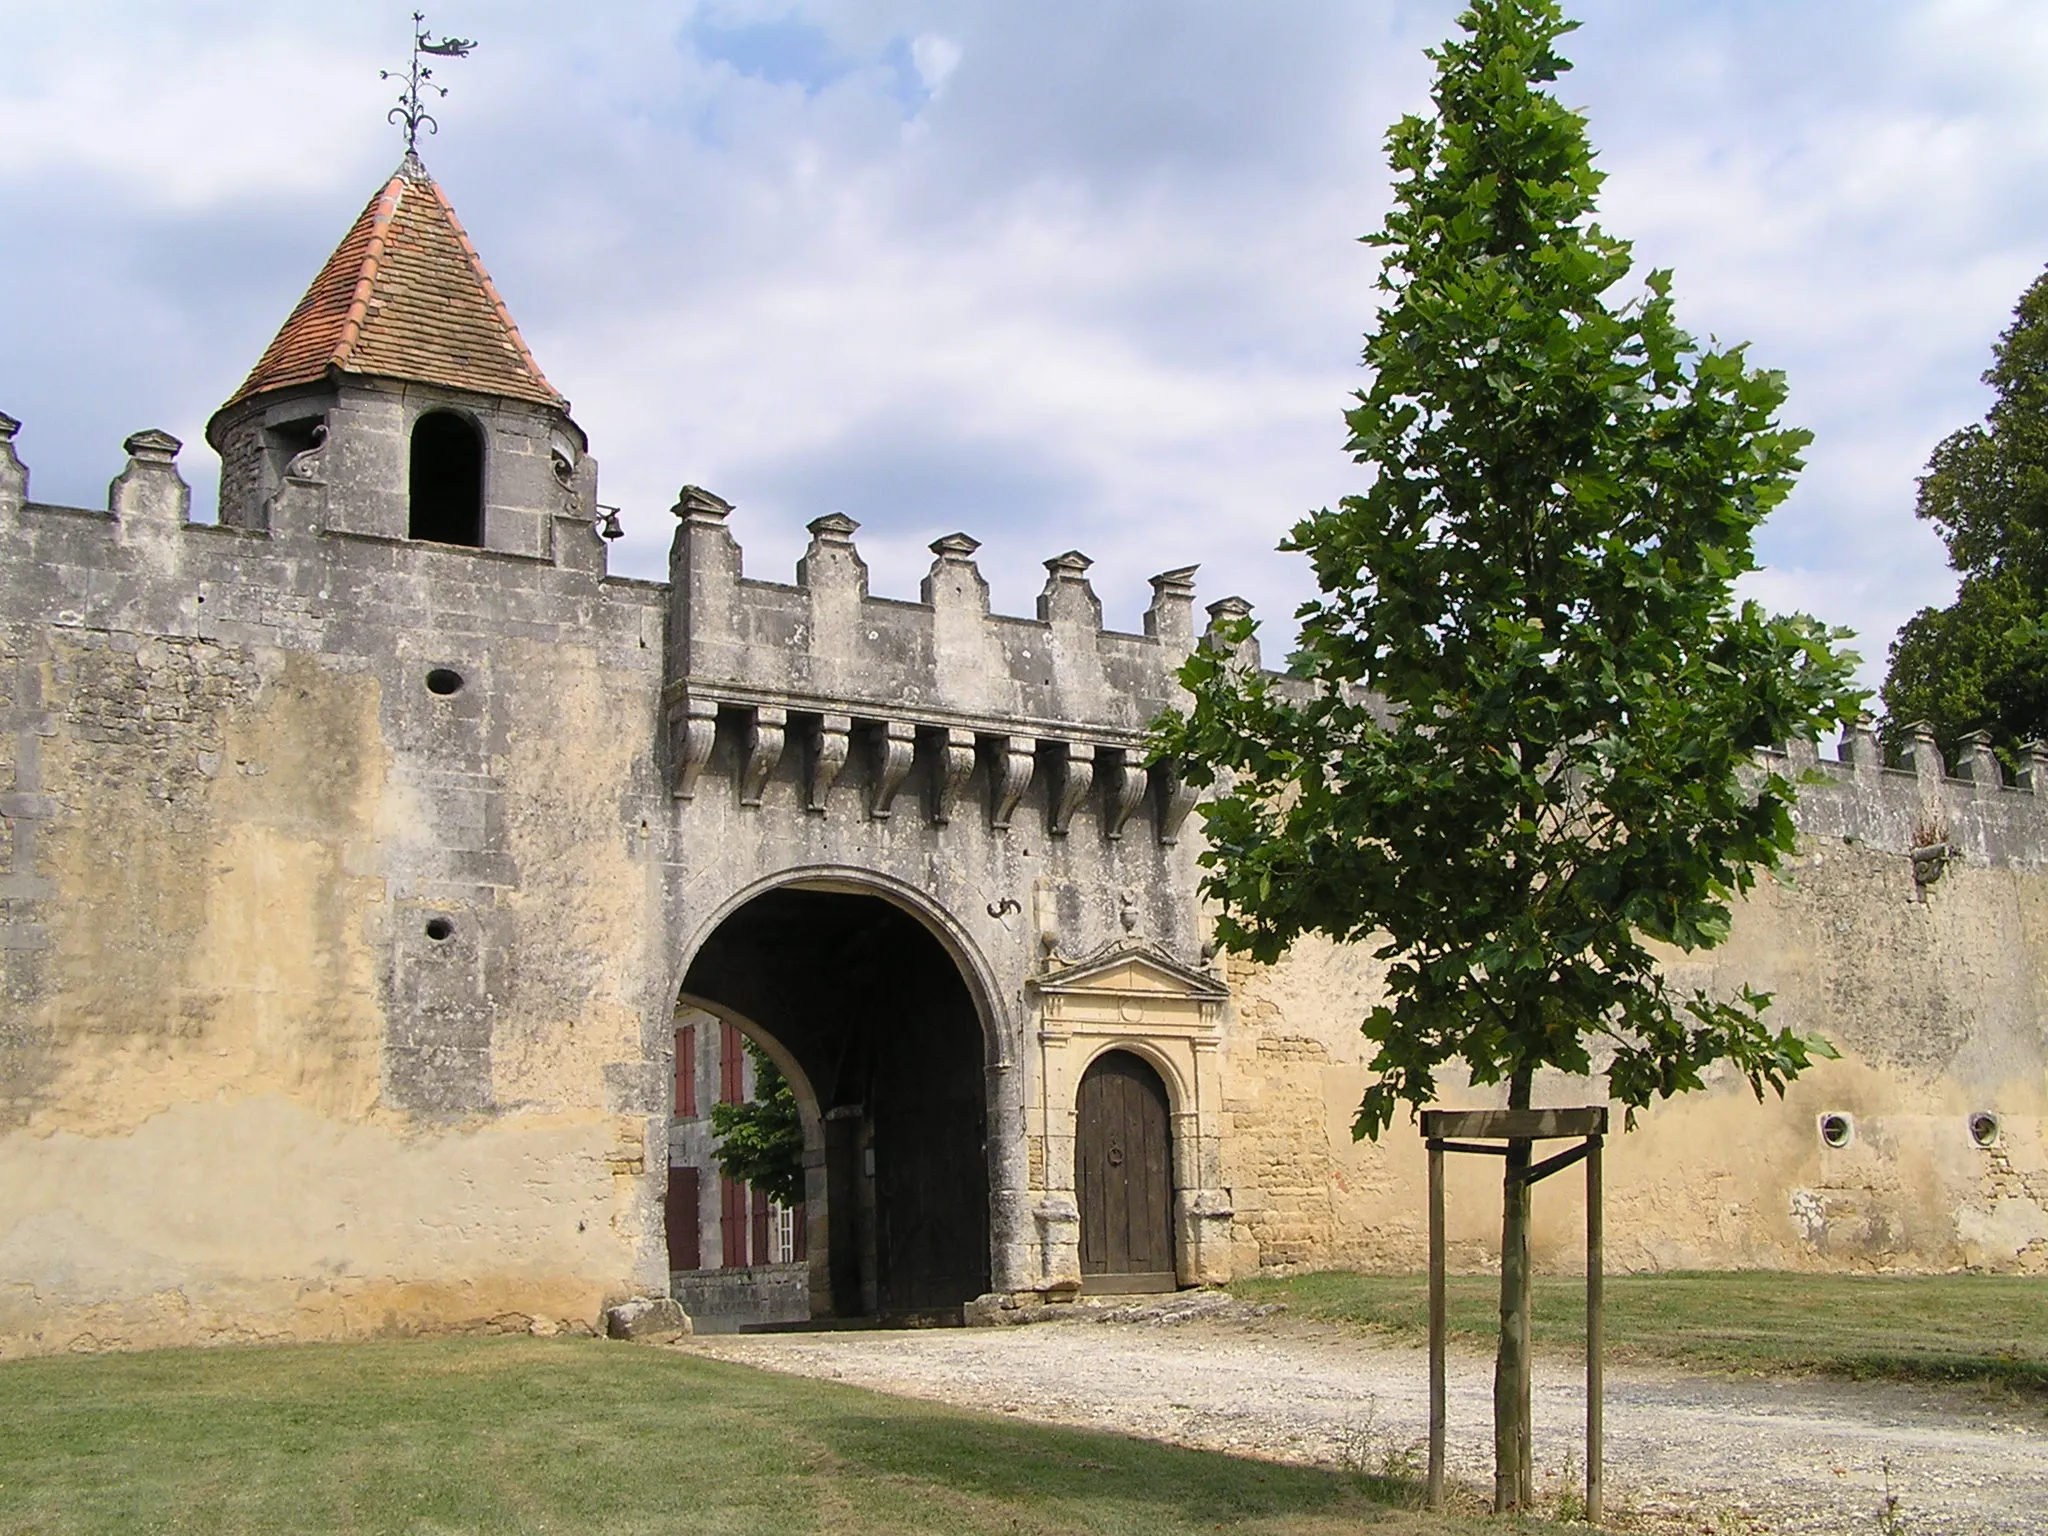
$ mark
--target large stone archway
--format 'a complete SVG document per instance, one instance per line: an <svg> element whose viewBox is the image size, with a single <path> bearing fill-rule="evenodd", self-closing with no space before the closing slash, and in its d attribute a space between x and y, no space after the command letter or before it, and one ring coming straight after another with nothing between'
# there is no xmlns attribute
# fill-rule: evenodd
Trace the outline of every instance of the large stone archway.
<svg viewBox="0 0 2048 1536"><path fill-rule="evenodd" d="M823 1128L808 1179L813 1314L834 1316L945 1317L990 1288L988 1113L984 1085L984 1035L977 1000L958 963L921 920L875 892L782 886L752 897L723 918L692 957L682 988L683 1000L735 1019L794 1064L814 1097Z"/></svg>

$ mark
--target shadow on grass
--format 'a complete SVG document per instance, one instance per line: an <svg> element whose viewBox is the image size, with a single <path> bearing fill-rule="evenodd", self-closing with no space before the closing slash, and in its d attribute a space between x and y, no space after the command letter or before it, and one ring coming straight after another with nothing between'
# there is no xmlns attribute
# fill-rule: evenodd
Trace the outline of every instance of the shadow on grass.
<svg viewBox="0 0 2048 1536"><path fill-rule="evenodd" d="M1332 1470L1265 1463L1096 1432L1034 1425L658 1350L581 1341L475 1339L41 1359L0 1364L0 1533L118 1531L761 1533L826 1530L979 1533L1329 1532L1368 1524L1387 1532L1467 1532L1472 1522L1412 1512L1413 1485Z"/></svg>

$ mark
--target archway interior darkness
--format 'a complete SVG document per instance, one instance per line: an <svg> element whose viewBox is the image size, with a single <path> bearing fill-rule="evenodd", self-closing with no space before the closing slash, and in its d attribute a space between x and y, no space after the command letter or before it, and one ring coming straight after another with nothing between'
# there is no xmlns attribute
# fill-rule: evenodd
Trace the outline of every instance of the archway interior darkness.
<svg viewBox="0 0 2048 1536"><path fill-rule="evenodd" d="M483 438L477 427L465 418L447 410L423 413L413 428L410 451L408 536L413 539L476 547L483 543Z"/></svg>
<svg viewBox="0 0 2048 1536"><path fill-rule="evenodd" d="M988 1289L990 1269L982 1031L974 1003L954 959L919 921L879 897L784 888L752 900L722 923L695 957L683 985L690 997L726 1007L770 1035L796 1060L816 1093L825 1129L825 1255L835 1316L947 1314Z"/></svg>
<svg viewBox="0 0 2048 1536"><path fill-rule="evenodd" d="M1112 1050L1095 1059L1082 1078L1077 1101L1076 1173L1081 1224L1081 1263L1084 1289L1091 1292L1157 1292L1176 1288L1172 1241L1172 1174L1171 1119L1166 1088L1154 1067L1132 1053Z"/></svg>

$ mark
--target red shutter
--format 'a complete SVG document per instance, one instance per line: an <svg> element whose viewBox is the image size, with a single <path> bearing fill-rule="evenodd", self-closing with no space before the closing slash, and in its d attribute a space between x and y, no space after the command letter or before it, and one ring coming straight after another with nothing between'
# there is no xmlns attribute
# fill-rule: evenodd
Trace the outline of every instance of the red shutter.
<svg viewBox="0 0 2048 1536"><path fill-rule="evenodd" d="M806 1260L807 1254L807 1231L806 1208L804 1204L798 1204L792 1212L792 1245L790 1257L793 1262Z"/></svg>
<svg viewBox="0 0 2048 1536"><path fill-rule="evenodd" d="M699 1170L693 1167L671 1167L665 1205L665 1220L669 1266L672 1272L701 1269L701 1238Z"/></svg>
<svg viewBox="0 0 2048 1536"><path fill-rule="evenodd" d="M747 1241L748 1231L747 1187L745 1183L721 1177L721 1267L728 1268L746 1267L748 1263Z"/></svg>
<svg viewBox="0 0 2048 1536"><path fill-rule="evenodd" d="M744 1037L736 1027L729 1023L723 1023L721 1046L721 1103L736 1104L745 1102L744 1075L745 1062Z"/></svg>
<svg viewBox="0 0 2048 1536"><path fill-rule="evenodd" d="M752 1192L752 1252L756 1263L768 1263L772 1255L770 1224L770 1204L767 1194L756 1187Z"/></svg>
<svg viewBox="0 0 2048 1536"><path fill-rule="evenodd" d="M686 1025L675 1032L675 1072L674 1113L677 1118L692 1118L697 1115L696 1092L696 1030L694 1025Z"/></svg>

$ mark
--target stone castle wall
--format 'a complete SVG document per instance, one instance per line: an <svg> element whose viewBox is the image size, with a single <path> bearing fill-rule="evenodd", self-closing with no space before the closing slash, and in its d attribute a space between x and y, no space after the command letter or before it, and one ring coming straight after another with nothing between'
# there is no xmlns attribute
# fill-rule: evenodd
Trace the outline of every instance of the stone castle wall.
<svg viewBox="0 0 2048 1536"><path fill-rule="evenodd" d="M1988 751L1977 750L1951 777L1930 741L1920 741L1905 767L1886 767L1867 733L1848 741L1844 760L1817 760L1810 748L1771 766L1815 777L1800 792L1800 853L1738 906L1731 941L1712 952L1668 957L1675 980L1729 996L1746 983L1774 995L1772 1021L1829 1041L1841 1052L1762 1104L1732 1073L1710 1078L1707 1090L1646 1109L1635 1132L1614 1135L1606 1163L1608 1263L1622 1269L1724 1268L1943 1270L1965 1266L2048 1274L2048 795L2048 776L2037 762L2024 785L2003 784ZM1379 999L1379 968L1364 952L1305 943L1271 971L1233 961L1237 1019L1226 1063L1227 1181L1236 1192L1235 1262L1240 1271L1261 1265L1414 1269L1425 1260L1425 1158L1417 1127L1399 1118L1379 1143L1352 1141L1348 1123L1371 1076L1357 1023ZM1498 1254L1499 1170L1482 1158L1451 1158L1449 1208L1453 1263L1486 1269ZM1583 1188L1570 1176L1540 1186L1536 1201L1538 1259L1555 1270L1582 1265ZM1600 1102L1592 1084L1560 1077L1537 1082L1538 1106ZM1498 1095L1449 1085L1445 1105L1492 1106ZM1831 1147L1820 1132L1823 1116L1846 1118L1848 1142Z"/></svg>
<svg viewBox="0 0 2048 1536"><path fill-rule="evenodd" d="M167 435L138 433L105 511L39 505L0 425L0 1351L457 1327L586 1327L605 1302L667 1286L662 1227L675 1007L688 958L739 904L782 883L877 893L921 915L962 968L982 1019L997 1284L1015 1289L1073 1281L1074 1249L1070 1107L1047 1102L1037 986L1054 969L1124 945L1200 965L1185 790L1143 763L1138 744L1194 638L1186 573L1162 576L1143 635L1105 631L1079 555L1053 560L1039 618L991 616L967 539L943 540L922 603L869 597L849 524L821 518L795 586L745 578L716 497L685 497L671 586L606 577L590 461L573 462L542 538L487 536L481 550L414 543L361 516L350 465L363 456L330 413L327 444L266 468L261 507L197 525ZM1189 1278L1218 1277L1203 1240L1225 1210L1190 1064L1180 1213Z"/></svg>
<svg viewBox="0 0 2048 1536"><path fill-rule="evenodd" d="M1410 1128L1362 1146L1347 1131L1367 1074L1357 1025L1378 984L1369 954L1305 945L1276 969L1218 968L1206 948L1189 795L1140 750L1195 636L1189 571L1162 574L1141 634L1105 630L1079 555L1054 558L1036 617L991 615L967 538L943 539L918 603L872 596L846 519L820 518L794 585L747 578L717 497L686 491L667 585L606 576L592 462L572 456L558 496L472 550L408 542L353 509L344 443L263 469L261 513L194 525L168 436L138 433L104 511L37 505L0 417L0 1352L450 1328L590 1326L603 1303L666 1286L662 1231L674 1014L688 960L723 917L778 884L877 893L921 916L969 981L985 1038L994 1284L1011 1291L1076 1284L1073 1092L1095 1052L1128 1048L1155 1064L1173 1097L1176 1242L1186 1283L1272 1266L1419 1261L1421 1152ZM1951 779L1924 747L1910 773L1884 768L1866 740L1801 799L1802 856L1745 904L1728 947L1672 965L1709 986L1774 989L1785 1021L1836 1041L1844 1056L1761 1108L1733 1083L1650 1112L1610 1156L1610 1250L1620 1264L2042 1268L2048 1231L2043 1145L2048 844L2043 801L1982 771ZM1459 1260L1484 1265L1498 1196L1465 1167L1452 1191ZM1548 1186L1538 1203L1547 1262L1570 1264L1572 1197ZM1822 1113L1852 1117L1846 1147L1819 1142ZM1555 1082L1540 1102L1580 1102L1585 1085ZM1970 1115L1998 1117L1989 1146L1969 1138Z"/></svg>

